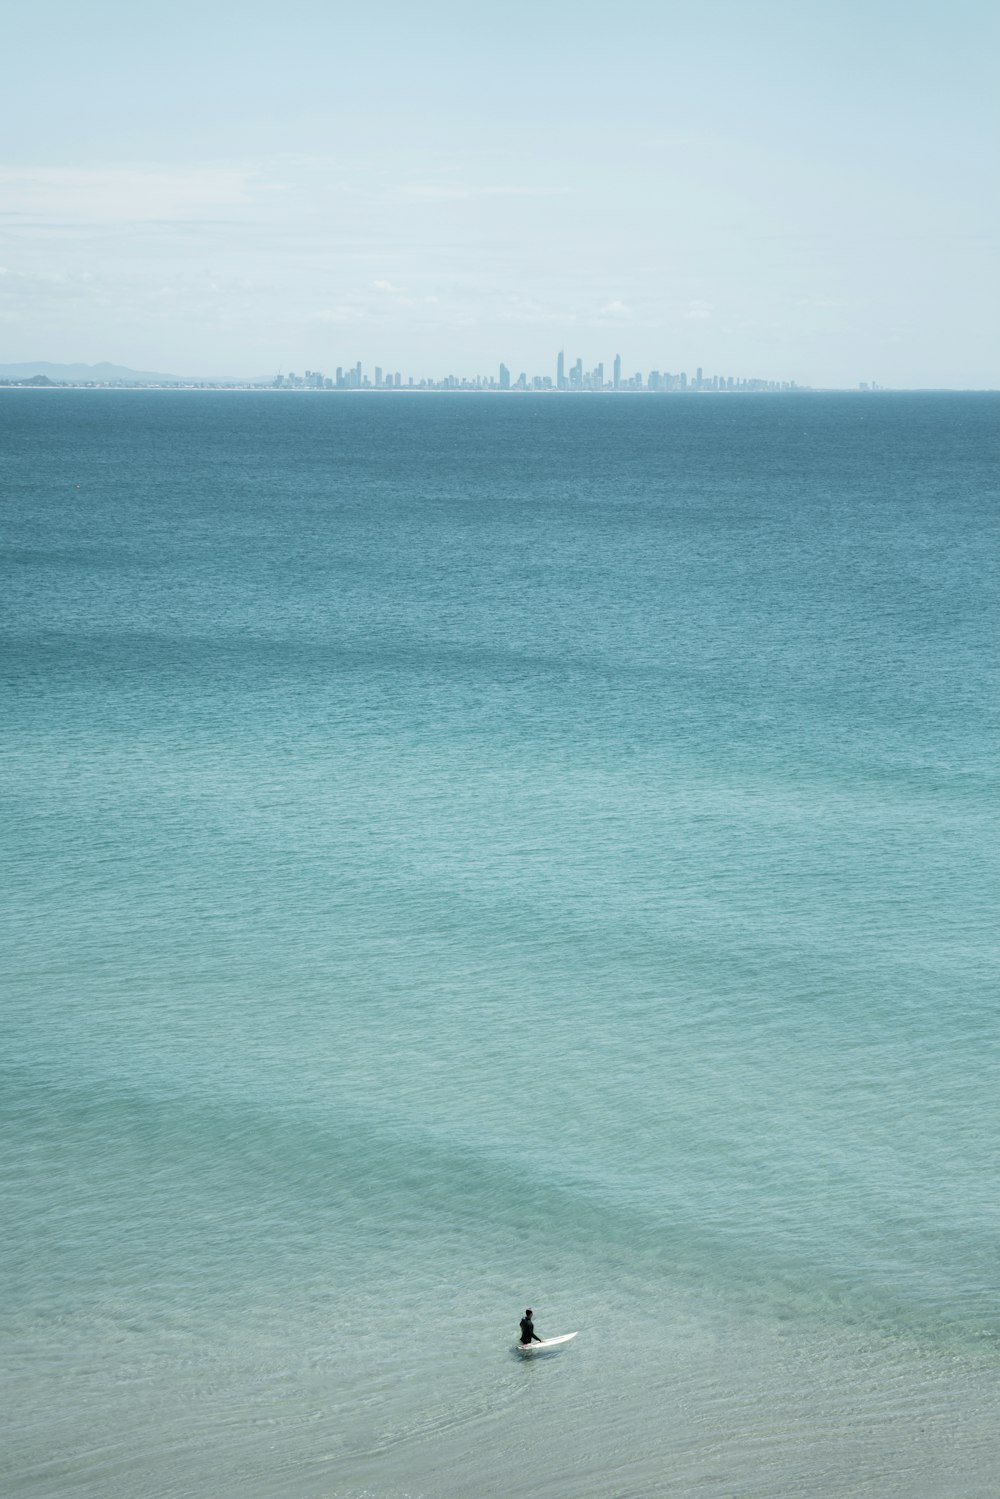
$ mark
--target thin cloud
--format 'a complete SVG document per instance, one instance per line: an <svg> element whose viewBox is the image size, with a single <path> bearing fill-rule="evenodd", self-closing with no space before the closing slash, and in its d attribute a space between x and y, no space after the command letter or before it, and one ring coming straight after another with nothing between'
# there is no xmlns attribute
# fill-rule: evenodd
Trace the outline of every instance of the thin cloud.
<svg viewBox="0 0 1000 1499"><path fill-rule="evenodd" d="M260 190L270 191L250 166L208 166L186 168L132 167L65 168L0 166L0 189L5 201L5 211L14 219L81 225L134 222L166 222L217 217L219 210L248 207Z"/></svg>
<svg viewBox="0 0 1000 1499"><path fill-rule="evenodd" d="M499 309L496 314L497 320L503 324L548 325L562 326L573 321L573 317L557 309L552 309L528 299L511 298L507 304ZM488 313L480 320L489 321Z"/></svg>
<svg viewBox="0 0 1000 1499"><path fill-rule="evenodd" d="M542 198L565 195L565 189L558 189L538 187L498 186L469 186L423 183L408 183L396 189L396 194L406 200L417 202L434 202L467 201L486 198Z"/></svg>
<svg viewBox="0 0 1000 1499"><path fill-rule="evenodd" d="M0 266L0 297L22 300L35 297L56 298L75 298L91 295L96 279L88 272L72 275L62 272L25 272Z"/></svg>
<svg viewBox="0 0 1000 1499"><path fill-rule="evenodd" d="M367 308L351 303L337 305L319 310L313 314L312 321L322 324L343 325L359 324L368 320L369 314Z"/></svg>

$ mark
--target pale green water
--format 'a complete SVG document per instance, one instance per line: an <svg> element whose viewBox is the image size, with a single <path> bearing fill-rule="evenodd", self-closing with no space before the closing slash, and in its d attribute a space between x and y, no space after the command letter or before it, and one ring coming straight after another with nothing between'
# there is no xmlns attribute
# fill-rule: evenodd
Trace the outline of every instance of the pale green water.
<svg viewBox="0 0 1000 1499"><path fill-rule="evenodd" d="M11 1494L315 1496L991 1495L997 1490L997 1046L995 704L997 400L991 397L616 400L371 398L9 392L0 403L4 512L3 917L3 1327L7 1358L5 1488ZM527 1366L508 1351L527 1303L544 1333L582 1329L566 1354Z"/></svg>

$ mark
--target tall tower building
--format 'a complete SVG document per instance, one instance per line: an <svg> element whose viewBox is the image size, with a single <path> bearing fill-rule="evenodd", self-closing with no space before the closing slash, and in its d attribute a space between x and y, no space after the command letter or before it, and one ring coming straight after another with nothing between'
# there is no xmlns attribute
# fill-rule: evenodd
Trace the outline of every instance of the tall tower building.
<svg viewBox="0 0 1000 1499"><path fill-rule="evenodd" d="M500 390L505 391L510 389L510 372L508 368L505 364L501 363L499 369L499 386Z"/></svg>
<svg viewBox="0 0 1000 1499"><path fill-rule="evenodd" d="M621 386L621 358L620 354L616 354L613 367L613 389L617 391Z"/></svg>
<svg viewBox="0 0 1000 1499"><path fill-rule="evenodd" d="M556 378L557 389L561 390L566 387L565 370L565 360L564 351L560 351L557 360L557 380Z"/></svg>

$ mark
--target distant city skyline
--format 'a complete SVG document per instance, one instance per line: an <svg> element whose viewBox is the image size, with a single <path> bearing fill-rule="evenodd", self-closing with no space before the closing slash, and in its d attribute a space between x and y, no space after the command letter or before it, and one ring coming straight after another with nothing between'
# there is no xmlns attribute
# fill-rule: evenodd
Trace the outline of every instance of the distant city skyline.
<svg viewBox="0 0 1000 1499"><path fill-rule="evenodd" d="M0 388L98 388L241 389L293 391L382 392L456 391L509 393L594 394L718 394L804 392L815 388L790 380L706 372L698 365L692 374L657 369L626 371L620 354L614 355L607 378L603 360L586 370L579 355L567 371L564 349L555 356L554 374L513 374L510 366L501 361L496 373L436 376L410 374L378 363L369 371L361 360L336 367L332 374L312 368L251 379L224 376L204 377L135 370L110 363L62 365L46 361L0 364ZM873 381L860 381L849 387L826 387L830 389L884 390L888 388Z"/></svg>
<svg viewBox="0 0 1000 1499"><path fill-rule="evenodd" d="M806 388L794 381L716 374L706 375L700 365L690 377L686 371L675 373L654 369L624 372L621 354L614 355L609 379L602 360L586 371L581 357L577 357L567 374L564 349L556 354L554 374L531 374L523 370L513 377L511 367L501 360L496 374L430 376L406 374L377 364L369 375L361 360L349 366L338 365L332 376L307 368L302 375L279 373L272 383L275 389L378 390L459 390L513 392L520 391L580 393L682 393L797 390Z"/></svg>

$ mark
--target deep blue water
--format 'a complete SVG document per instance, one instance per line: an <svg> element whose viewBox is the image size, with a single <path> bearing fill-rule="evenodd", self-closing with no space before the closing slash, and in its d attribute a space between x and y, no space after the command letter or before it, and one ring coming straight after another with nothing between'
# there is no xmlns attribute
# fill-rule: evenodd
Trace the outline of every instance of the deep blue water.
<svg viewBox="0 0 1000 1499"><path fill-rule="evenodd" d="M997 1486L997 897L996 704L998 398L982 395L599 398L54 392L0 395L3 980L1 1321L8 1350L6 1491L19 1495L416 1496L993 1495ZM544 1333L581 1329L571 1350L528 1366L508 1351L527 1303Z"/></svg>

